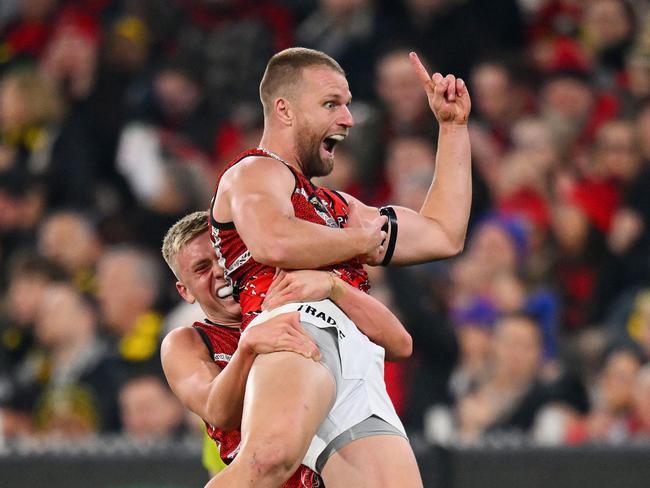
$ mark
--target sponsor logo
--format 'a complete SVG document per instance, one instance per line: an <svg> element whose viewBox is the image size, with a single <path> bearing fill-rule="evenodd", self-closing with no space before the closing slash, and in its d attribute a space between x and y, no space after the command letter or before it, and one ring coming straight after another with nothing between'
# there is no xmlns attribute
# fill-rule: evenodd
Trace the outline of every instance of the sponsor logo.
<svg viewBox="0 0 650 488"><path fill-rule="evenodd" d="M213 359L216 363L218 361L225 362L230 362L232 355L227 354L223 353L214 353Z"/></svg>
<svg viewBox="0 0 650 488"><path fill-rule="evenodd" d="M330 325L337 325L337 322L330 316L321 311L320 311L313 307L309 305L304 306L306 305L302 304L296 311L303 311L303 312L311 315L324 321Z"/></svg>

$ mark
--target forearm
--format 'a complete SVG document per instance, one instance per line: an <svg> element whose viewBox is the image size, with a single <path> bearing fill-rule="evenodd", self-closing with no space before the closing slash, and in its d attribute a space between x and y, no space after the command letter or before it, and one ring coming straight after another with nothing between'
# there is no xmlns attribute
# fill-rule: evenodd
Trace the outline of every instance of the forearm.
<svg viewBox="0 0 650 488"><path fill-rule="evenodd" d="M241 422L245 389L248 376L256 355L239 349L233 355L230 362L212 382L208 394L206 410L206 420L214 426L226 430L238 429Z"/></svg>
<svg viewBox="0 0 650 488"><path fill-rule="evenodd" d="M450 241L459 247L463 245L465 238L470 211L472 194L471 163L471 149L467 126L463 125L448 124L440 127L436 160L436 169L432 183L424 203L420 210L420 215L438 222L447 235Z"/></svg>
<svg viewBox="0 0 650 488"><path fill-rule="evenodd" d="M472 191L470 146L467 127L457 125L441 125L435 174L426 198L419 212L405 208L395 207L398 219L398 232L395 250L391 263L395 265L406 265L427 262L456 255L463 250L471 206Z"/></svg>
<svg viewBox="0 0 650 488"><path fill-rule="evenodd" d="M340 280L335 278L332 289L331 298L370 340L386 349L386 359L393 361L404 359L410 356L412 352L412 339L401 323L393 313L380 302L372 297Z"/></svg>

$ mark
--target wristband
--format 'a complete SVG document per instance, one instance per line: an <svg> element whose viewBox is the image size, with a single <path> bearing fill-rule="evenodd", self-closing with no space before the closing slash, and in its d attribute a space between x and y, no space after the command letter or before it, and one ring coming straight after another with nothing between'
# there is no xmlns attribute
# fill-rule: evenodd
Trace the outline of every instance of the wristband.
<svg viewBox="0 0 650 488"><path fill-rule="evenodd" d="M398 220L394 209L390 206L386 206L379 209L380 215L384 215L388 217L388 224L381 228L382 230L390 228L390 235L388 244L384 258L381 263L382 266L387 266L391 261L394 251L396 243L398 231Z"/></svg>

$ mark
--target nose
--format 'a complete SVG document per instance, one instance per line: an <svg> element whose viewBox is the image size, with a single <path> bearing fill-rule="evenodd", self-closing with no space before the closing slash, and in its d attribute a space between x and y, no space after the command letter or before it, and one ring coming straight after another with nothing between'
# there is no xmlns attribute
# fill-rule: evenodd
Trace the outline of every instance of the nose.
<svg viewBox="0 0 650 488"><path fill-rule="evenodd" d="M212 268L213 276L214 276L218 279L223 277L224 272L223 268L219 265L219 261L217 257L215 255L212 260Z"/></svg>
<svg viewBox="0 0 650 488"><path fill-rule="evenodd" d="M338 121L339 125L346 128L350 128L354 126L354 119L347 105L343 105L341 109L340 117Z"/></svg>

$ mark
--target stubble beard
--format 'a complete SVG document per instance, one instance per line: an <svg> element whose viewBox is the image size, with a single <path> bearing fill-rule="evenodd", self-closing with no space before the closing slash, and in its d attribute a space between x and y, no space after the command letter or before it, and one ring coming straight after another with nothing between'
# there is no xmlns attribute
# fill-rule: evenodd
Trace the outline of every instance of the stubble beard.
<svg viewBox="0 0 650 488"><path fill-rule="evenodd" d="M297 142L298 155L302 166L303 173L309 178L325 176L329 175L333 171L334 159L332 155L326 162L321 158L320 151L322 139L309 129L305 128L303 132L304 136L300 138Z"/></svg>

